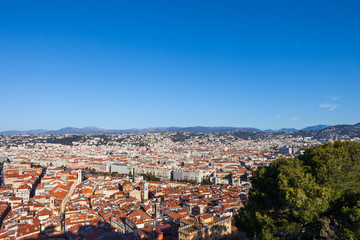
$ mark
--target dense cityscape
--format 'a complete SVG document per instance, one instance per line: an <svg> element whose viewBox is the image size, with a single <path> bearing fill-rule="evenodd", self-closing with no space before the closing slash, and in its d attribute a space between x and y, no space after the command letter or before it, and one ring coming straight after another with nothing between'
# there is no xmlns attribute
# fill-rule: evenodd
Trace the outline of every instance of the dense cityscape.
<svg viewBox="0 0 360 240"><path fill-rule="evenodd" d="M29 134L17 135L4 135L0 137L0 159L2 163L1 206L1 239L140 239L177 239L181 240L207 238L214 239L229 238L240 239L244 237L234 225L234 215L247 204L252 172L260 167L267 166L276 159L293 157L302 153L306 148L335 140L331 138L318 140L311 137L302 137L290 132L263 139L247 140L237 137L236 132L216 133L199 133L168 132L164 133L136 133L120 135L33 135ZM346 140L359 141L358 137L349 138L346 134Z"/></svg>

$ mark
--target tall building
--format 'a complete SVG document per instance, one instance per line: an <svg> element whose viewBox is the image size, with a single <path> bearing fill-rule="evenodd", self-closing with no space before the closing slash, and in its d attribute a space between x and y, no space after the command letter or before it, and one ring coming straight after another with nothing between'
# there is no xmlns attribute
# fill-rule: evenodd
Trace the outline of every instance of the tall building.
<svg viewBox="0 0 360 240"><path fill-rule="evenodd" d="M156 198L155 207L155 218L158 219L159 219L161 215L160 214L160 198L158 198L157 200Z"/></svg>
<svg viewBox="0 0 360 240"><path fill-rule="evenodd" d="M77 185L81 184L83 177L82 171L80 168L78 171L78 178Z"/></svg>
<svg viewBox="0 0 360 240"><path fill-rule="evenodd" d="M147 200L148 198L149 193L148 190L148 184L146 180L145 180L143 184L143 200Z"/></svg>

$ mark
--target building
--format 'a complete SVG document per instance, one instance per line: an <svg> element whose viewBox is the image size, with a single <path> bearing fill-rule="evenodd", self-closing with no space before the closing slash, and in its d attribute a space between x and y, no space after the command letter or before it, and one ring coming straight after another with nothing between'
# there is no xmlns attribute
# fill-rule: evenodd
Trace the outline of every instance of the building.
<svg viewBox="0 0 360 240"><path fill-rule="evenodd" d="M293 152L291 147L282 147L284 148L280 148L279 151L280 154L292 154Z"/></svg>
<svg viewBox="0 0 360 240"><path fill-rule="evenodd" d="M97 172L107 172L108 170L107 166L106 164L96 163L92 163L91 166L91 168L95 170Z"/></svg>
<svg viewBox="0 0 360 240"><path fill-rule="evenodd" d="M203 176L203 172L200 170L192 170L194 171L190 171L189 177L189 181L190 180L194 181L198 183L202 182Z"/></svg>
<svg viewBox="0 0 360 240"><path fill-rule="evenodd" d="M130 172L133 173L133 168L128 164L115 163L111 165L111 170L112 174L114 172L120 174L129 174Z"/></svg>
<svg viewBox="0 0 360 240"><path fill-rule="evenodd" d="M180 227L178 230L178 240L188 240L209 239L220 239L226 236L231 235L231 227L232 229L231 221L231 217L219 217L208 213L204 213L206 214L201 215L196 218L191 218L189 217L180 219Z"/></svg>
<svg viewBox="0 0 360 240"><path fill-rule="evenodd" d="M129 192L129 196L134 198L138 200L139 201L141 201L141 191L140 191L136 189L133 190Z"/></svg>
<svg viewBox="0 0 360 240"><path fill-rule="evenodd" d="M125 181L122 186L122 191L127 194L128 193L131 191L132 191L133 187L131 182L129 181Z"/></svg>
<svg viewBox="0 0 360 240"><path fill-rule="evenodd" d="M81 184L83 177L83 173L81 169L78 170L77 178L78 182L77 180L77 185Z"/></svg>
<svg viewBox="0 0 360 240"><path fill-rule="evenodd" d="M147 200L149 195L148 186L148 185L147 181L144 181L143 186L143 200Z"/></svg>
<svg viewBox="0 0 360 240"><path fill-rule="evenodd" d="M30 193L31 189L28 185L24 184L20 186L19 185L19 189L18 187L16 194L14 195L19 198L22 198L23 201L29 201L30 197Z"/></svg>
<svg viewBox="0 0 360 240"><path fill-rule="evenodd" d="M160 198L158 198L155 204L155 218L158 219L161 217L160 210Z"/></svg>
<svg viewBox="0 0 360 240"><path fill-rule="evenodd" d="M172 171L172 179L177 180L183 180L184 176L183 175L183 170L181 169L176 169Z"/></svg>

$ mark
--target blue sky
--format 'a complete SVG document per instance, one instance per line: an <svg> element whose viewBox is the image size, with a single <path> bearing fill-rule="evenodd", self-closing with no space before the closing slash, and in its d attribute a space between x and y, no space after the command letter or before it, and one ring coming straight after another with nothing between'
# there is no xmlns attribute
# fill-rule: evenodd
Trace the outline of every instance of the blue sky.
<svg viewBox="0 0 360 240"><path fill-rule="evenodd" d="M289 127L301 128L306 126L320 124L352 124L360 122L360 1L193 1L177 1L4 1L0 3L0 130L16 129L21 130L44 128L56 129L68 126L80 127L89 126L117 129L163 126L222 126L253 127L263 129Z"/></svg>

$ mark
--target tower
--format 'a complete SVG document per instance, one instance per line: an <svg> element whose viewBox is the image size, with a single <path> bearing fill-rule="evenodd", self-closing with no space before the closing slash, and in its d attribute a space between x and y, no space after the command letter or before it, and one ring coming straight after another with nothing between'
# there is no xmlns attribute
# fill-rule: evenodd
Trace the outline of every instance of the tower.
<svg viewBox="0 0 360 240"><path fill-rule="evenodd" d="M155 218L158 219L160 218L160 198L158 198L155 203Z"/></svg>
<svg viewBox="0 0 360 240"><path fill-rule="evenodd" d="M78 171L78 178L77 185L81 184L82 180L82 171L80 168Z"/></svg>
<svg viewBox="0 0 360 240"><path fill-rule="evenodd" d="M50 208L53 209L55 208L55 200L54 196L51 196L50 199Z"/></svg>
<svg viewBox="0 0 360 240"><path fill-rule="evenodd" d="M148 198L149 193L148 192L148 184L146 180L145 180L143 184L143 200L147 200Z"/></svg>

